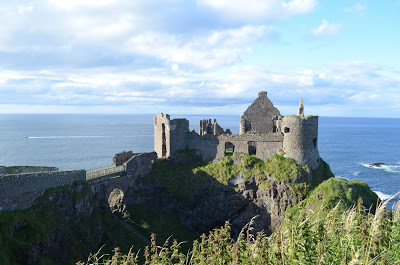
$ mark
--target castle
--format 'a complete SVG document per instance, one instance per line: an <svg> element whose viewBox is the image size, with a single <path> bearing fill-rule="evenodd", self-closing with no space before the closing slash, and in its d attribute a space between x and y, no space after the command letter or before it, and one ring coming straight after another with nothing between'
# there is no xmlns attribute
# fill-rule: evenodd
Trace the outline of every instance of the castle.
<svg viewBox="0 0 400 265"><path fill-rule="evenodd" d="M258 97L240 117L240 135L232 135L228 128L225 132L216 121L206 120L201 120L199 133L189 130L189 121L185 119L171 119L168 114L159 113L154 119L154 149L157 154L158 158L167 158L173 156L178 150L196 149L204 161L210 161L222 158L236 153L246 155L254 155L264 160L276 154L284 154L285 157L292 158L301 166L309 165L312 171L319 166L320 160L318 149L318 116L312 116L304 117L303 99L300 103L298 115L282 116L279 111L267 97L267 92L259 92Z"/></svg>

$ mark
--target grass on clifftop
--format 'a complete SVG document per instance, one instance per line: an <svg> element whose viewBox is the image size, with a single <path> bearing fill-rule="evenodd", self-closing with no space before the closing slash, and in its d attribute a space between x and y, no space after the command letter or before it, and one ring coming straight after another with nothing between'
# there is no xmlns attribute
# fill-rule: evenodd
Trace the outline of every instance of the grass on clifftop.
<svg viewBox="0 0 400 265"><path fill-rule="evenodd" d="M200 241L193 241L193 248L189 253L181 252L178 242L173 242L168 245L159 246L153 240L151 247L145 249L144 256L145 264L246 264L337 264L341 265L350 264L400 264L400 210L398 206L392 211L385 211L383 206L379 207L373 215L359 201L357 206L348 209L341 214L337 208L333 208L327 215L318 215L318 211L303 211L284 226L269 236L259 233L256 238L251 235L249 227L243 229L237 240L232 239L230 232L230 225L228 221L222 228L212 230L208 235L202 235ZM127 255L116 253L112 258L93 263L89 262L84 264L132 264L139 264L134 250ZM320 218L312 220L316 213Z"/></svg>
<svg viewBox="0 0 400 265"><path fill-rule="evenodd" d="M285 214L287 219L296 218L302 211L311 211L316 212L320 215L326 216L330 210L336 207L338 212L341 213L354 206L358 199L361 198L364 207L373 211L375 210L376 205L380 202L379 198L369 187L365 182L358 180L349 181L341 178L330 178L319 185L309 194L307 198L298 204L293 206L287 210Z"/></svg>
<svg viewBox="0 0 400 265"><path fill-rule="evenodd" d="M275 155L263 161L255 156L245 156L241 158L241 163L238 165L233 164L233 160L232 156L227 156L215 163L209 162L208 163L200 162L189 165L177 165L168 163L168 161L162 161L154 165L152 171L141 180L145 184L158 183L163 185L167 191L178 197L191 200L195 191L206 188L212 188L218 183L226 185L232 177L240 175L244 181L251 177L255 177L255 180L265 188L269 188L274 181L287 182L295 193L305 189L306 185L304 184L306 177L310 170L308 166L302 167L298 166L294 159L288 158L279 155Z"/></svg>

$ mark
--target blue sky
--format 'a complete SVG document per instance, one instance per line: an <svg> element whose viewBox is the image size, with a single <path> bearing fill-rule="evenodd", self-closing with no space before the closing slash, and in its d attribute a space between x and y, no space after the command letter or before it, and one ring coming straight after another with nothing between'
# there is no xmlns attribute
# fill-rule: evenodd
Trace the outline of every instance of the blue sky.
<svg viewBox="0 0 400 265"><path fill-rule="evenodd" d="M175 114L241 114L254 99L259 91L267 91L270 98L284 115L296 113L299 100L304 97L306 115L315 114L323 116L400 117L400 0L371 1L335 0L169 0L147 1L121 0L17 0L0 2L0 113L154 113L161 112Z"/></svg>

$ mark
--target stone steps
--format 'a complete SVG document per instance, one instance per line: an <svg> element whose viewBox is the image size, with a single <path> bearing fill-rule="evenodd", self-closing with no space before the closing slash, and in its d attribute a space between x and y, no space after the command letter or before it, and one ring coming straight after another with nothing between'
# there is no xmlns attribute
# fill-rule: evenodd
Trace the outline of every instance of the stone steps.
<svg viewBox="0 0 400 265"><path fill-rule="evenodd" d="M151 243L148 238L147 238L130 225L129 225L127 221L123 220L122 220L118 218L119 221L122 226L126 229L132 233L141 240L147 245L150 246Z"/></svg>

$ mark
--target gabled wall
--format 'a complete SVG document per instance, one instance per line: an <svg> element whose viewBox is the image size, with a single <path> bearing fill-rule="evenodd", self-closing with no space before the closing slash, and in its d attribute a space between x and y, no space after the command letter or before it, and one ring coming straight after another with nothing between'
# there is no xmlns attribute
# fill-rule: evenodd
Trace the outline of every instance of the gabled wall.
<svg viewBox="0 0 400 265"><path fill-rule="evenodd" d="M258 97L247 109L244 113L240 118L240 134L251 133L268 134L273 133L273 118L276 116L280 116L280 112L267 97L267 92L259 92Z"/></svg>

